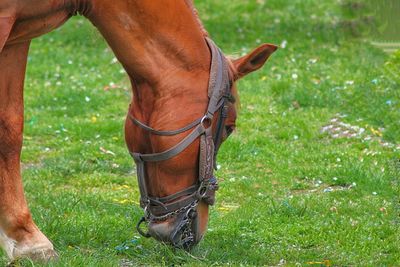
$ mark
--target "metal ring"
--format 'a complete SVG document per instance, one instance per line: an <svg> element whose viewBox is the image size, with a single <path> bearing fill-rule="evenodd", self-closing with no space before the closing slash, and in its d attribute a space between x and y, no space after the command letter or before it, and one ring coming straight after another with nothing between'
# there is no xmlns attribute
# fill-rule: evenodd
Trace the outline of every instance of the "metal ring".
<svg viewBox="0 0 400 267"><path fill-rule="evenodd" d="M208 185L201 184L199 187L199 189L198 189L196 194L197 194L198 199L203 199L206 195L208 191Z"/></svg>
<svg viewBox="0 0 400 267"><path fill-rule="evenodd" d="M140 227L142 223L146 222L146 218L144 217L142 217L138 223L137 222L136 228L139 234L143 236L144 237L149 238L152 236L148 233L150 232L146 232L142 231L142 229Z"/></svg>
<svg viewBox="0 0 400 267"><path fill-rule="evenodd" d="M206 115L204 116L203 116L200 122L200 123L204 128L205 129L209 129L207 128L211 127L212 123L212 117L208 116L210 115Z"/></svg>

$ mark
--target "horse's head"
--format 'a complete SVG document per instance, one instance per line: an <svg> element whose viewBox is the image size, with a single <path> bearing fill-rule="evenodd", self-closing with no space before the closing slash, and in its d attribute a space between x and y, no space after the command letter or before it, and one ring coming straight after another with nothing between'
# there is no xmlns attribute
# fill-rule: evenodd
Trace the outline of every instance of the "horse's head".
<svg viewBox="0 0 400 267"><path fill-rule="evenodd" d="M148 222L148 233L143 233L143 228L138 227L142 234L153 237L178 247L188 248L200 241L207 227L208 217L208 206L213 204L215 191L218 186L213 173L216 153L220 145L234 129L236 120L235 90L235 82L249 73L262 67L271 54L276 50L276 46L267 44L260 46L248 55L235 60L228 60L209 38L197 16L191 0L179 1L120 1L102 1L102 12L93 12L89 15L92 21L104 35L117 56L129 74L133 89L133 97L126 121L125 132L127 146L136 163L141 199L140 203L146 214L141 222ZM117 19L106 13L110 10L117 11Z"/></svg>
<svg viewBox="0 0 400 267"><path fill-rule="evenodd" d="M166 97L175 104L171 106L172 112L160 106L160 113L153 109L151 118L146 121L142 121L146 116L137 118L134 113L143 115L143 111L137 112L131 107L127 122L127 144L131 143L133 136L141 143L131 153L136 162L141 199L141 205L146 214L138 224L138 229L142 234L182 248L189 248L199 242L206 231L208 219L208 206L214 204L215 191L219 188L213 170L216 165L216 155L221 144L234 131L236 124L236 102L237 94L235 82L246 75L262 67L271 54L278 48L273 45L265 44L257 48L249 54L236 60L227 59L211 40L206 38L211 54L211 62L207 77L208 88L203 87L205 98L193 99L193 96L188 96L187 102L195 102L192 107ZM141 225L144 221L148 223L148 233L143 232ZM159 128L152 128L147 124L156 124L161 121ZM152 102L159 96L151 95ZM181 110L177 114L174 109Z"/></svg>

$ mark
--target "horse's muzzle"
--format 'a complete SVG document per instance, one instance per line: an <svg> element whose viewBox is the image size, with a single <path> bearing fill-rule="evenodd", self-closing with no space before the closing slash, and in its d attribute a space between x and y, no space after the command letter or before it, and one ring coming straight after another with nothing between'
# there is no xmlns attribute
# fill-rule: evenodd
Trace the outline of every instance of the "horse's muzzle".
<svg viewBox="0 0 400 267"><path fill-rule="evenodd" d="M177 248L189 250L197 244L199 243L203 236L199 229L199 223L198 212L194 209L190 209L187 211L179 214L175 217L169 220L161 222L151 222L148 226L148 233L154 238L160 241L171 245Z"/></svg>

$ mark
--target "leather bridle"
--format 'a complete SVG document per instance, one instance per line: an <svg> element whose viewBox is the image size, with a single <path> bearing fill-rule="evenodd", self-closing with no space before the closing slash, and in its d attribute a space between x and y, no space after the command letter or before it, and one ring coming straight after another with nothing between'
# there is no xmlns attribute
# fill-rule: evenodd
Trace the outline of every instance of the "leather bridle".
<svg viewBox="0 0 400 267"><path fill-rule="evenodd" d="M193 129L184 139L170 149L162 152L150 154L143 154L135 152L129 152L136 162L138 183L141 195L140 204L144 210L145 214L137 225L137 229L140 234L146 237L152 236L147 232L142 231L140 225L145 222L160 222L175 217L180 220L171 235L169 241L173 246L186 249L190 247L195 243L194 224L193 222L197 215L197 206L201 200L212 206L215 201L215 192L218 188L218 184L213 172L216 167L216 156L222 142L224 126L228 111L228 102L232 99L231 90L231 81L229 75L229 65L221 50L217 47L211 39L205 38L210 49L212 57L208 89L209 103L204 116L196 120L184 127L177 130L169 131L162 131L156 130L141 122L129 114L131 121L137 126L154 135L163 136L174 136ZM148 194L146 183L146 174L145 163L165 161L178 155L194 142L200 137L199 174L197 183L181 191L165 197L153 197ZM218 111L218 116L216 124L213 123L214 116ZM216 129L213 132L212 125L216 125Z"/></svg>

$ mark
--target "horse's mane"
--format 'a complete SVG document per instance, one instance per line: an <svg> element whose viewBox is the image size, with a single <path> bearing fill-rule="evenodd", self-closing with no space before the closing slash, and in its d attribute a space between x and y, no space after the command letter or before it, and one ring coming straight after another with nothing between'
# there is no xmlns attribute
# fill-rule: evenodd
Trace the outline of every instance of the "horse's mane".
<svg viewBox="0 0 400 267"><path fill-rule="evenodd" d="M235 102L236 107L238 108L240 103L237 88L235 81L237 80L238 72L233 63L232 59L228 57L227 56L227 60L229 65L229 75L232 83L232 87L231 90L234 97L236 101ZM198 24L202 32L204 37L209 37L209 34L205 28L200 18L198 11L194 5L193 0L185 0L185 2L192 12L195 17Z"/></svg>
<svg viewBox="0 0 400 267"><path fill-rule="evenodd" d="M208 37L209 35L202 22L200 18L197 10L195 6L194 5L193 0L185 0L185 2L187 5L191 10L194 15L201 30L204 36L204 37Z"/></svg>

